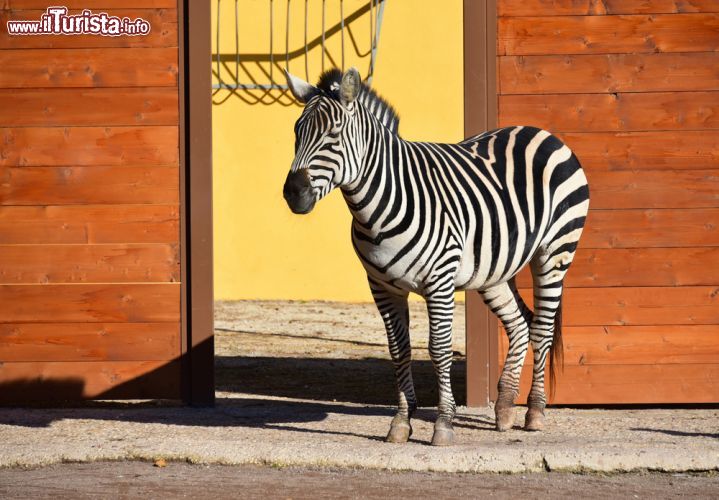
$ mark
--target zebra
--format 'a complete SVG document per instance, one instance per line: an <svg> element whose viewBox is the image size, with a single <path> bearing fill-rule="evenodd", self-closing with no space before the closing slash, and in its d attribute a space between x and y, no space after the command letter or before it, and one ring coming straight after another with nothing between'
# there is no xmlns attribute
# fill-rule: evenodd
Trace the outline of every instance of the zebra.
<svg viewBox="0 0 719 500"><path fill-rule="evenodd" d="M456 290L476 290L503 324L510 343L505 364L499 379L495 415L498 432L513 428L521 368L531 342L534 365L524 429L541 430L544 426L546 400L544 375L548 356L552 390L555 365L561 362L561 303L564 277L573 259L589 208L589 189L583 169L574 153L549 131L527 126L505 127L479 134L456 144L405 141L398 133L399 117L391 105L362 82L355 67L344 73L335 69L322 74L316 87L285 71L289 90L305 108L295 125L295 156L283 187L283 196L292 212L305 215L334 188L339 187L352 216L351 241L367 275L369 287L385 327L397 382L398 406L385 441L397 443L407 442L412 432L410 420L417 406L411 368L408 304L408 293L416 293L425 298L430 325L429 352L438 380L439 396L432 445L450 445L454 438L452 422L457 410L450 383L452 356L452 322ZM519 294L513 277L526 265L530 265L534 290L534 312L527 306Z"/></svg>

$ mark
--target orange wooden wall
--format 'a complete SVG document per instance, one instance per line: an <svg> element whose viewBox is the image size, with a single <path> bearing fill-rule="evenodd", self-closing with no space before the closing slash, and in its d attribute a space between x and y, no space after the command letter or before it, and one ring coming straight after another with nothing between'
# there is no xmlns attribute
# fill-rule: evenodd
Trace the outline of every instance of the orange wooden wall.
<svg viewBox="0 0 719 500"><path fill-rule="evenodd" d="M8 36L6 26L7 19L38 19L50 2L35 0L0 0L0 251L0 401L68 397L180 397L180 313L179 210L178 22L176 0L64 0L74 14L84 8L151 21L149 36L124 37L78 36Z"/></svg>
<svg viewBox="0 0 719 500"><path fill-rule="evenodd" d="M556 132L576 152L586 171L590 186L591 208L580 249L568 275L564 309L566 367L559 380L555 403L624 403L719 402L719 51L719 0L498 0L498 101L500 125L531 124ZM531 303L531 278L525 272L517 283ZM527 392L532 366L524 370L523 395ZM500 367L506 351L506 337L502 334Z"/></svg>

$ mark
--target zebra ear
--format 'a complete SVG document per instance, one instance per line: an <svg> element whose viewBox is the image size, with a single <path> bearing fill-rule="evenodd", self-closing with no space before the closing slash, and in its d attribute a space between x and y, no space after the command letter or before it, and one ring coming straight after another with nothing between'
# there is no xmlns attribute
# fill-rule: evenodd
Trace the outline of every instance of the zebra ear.
<svg viewBox="0 0 719 500"><path fill-rule="evenodd" d="M344 74L340 86L340 97L341 101L345 106L354 101L359 95L361 87L361 78L357 68L352 67Z"/></svg>
<svg viewBox="0 0 719 500"><path fill-rule="evenodd" d="M284 70L288 86L296 100L303 104L304 104L318 92L317 88L305 81L291 74L286 70Z"/></svg>

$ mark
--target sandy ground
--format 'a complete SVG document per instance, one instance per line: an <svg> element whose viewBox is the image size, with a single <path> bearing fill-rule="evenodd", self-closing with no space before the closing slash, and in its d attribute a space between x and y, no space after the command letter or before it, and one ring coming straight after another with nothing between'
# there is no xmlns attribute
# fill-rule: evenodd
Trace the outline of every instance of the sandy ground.
<svg viewBox="0 0 719 500"><path fill-rule="evenodd" d="M217 302L216 307L216 360L219 389L270 396L329 401L395 405L396 391L383 323L374 304L352 304L325 302ZM411 302L410 306L413 370L420 405L431 406L437 402L436 380L427 349L429 329L424 302ZM454 392L460 405L465 403L465 328L464 304L457 304L454 324L453 347L455 358L453 369Z"/></svg>
<svg viewBox="0 0 719 500"><path fill-rule="evenodd" d="M517 428L506 433L494 432L492 408L472 409L460 406L455 424L456 445L448 448L429 447L436 399L435 376L426 352L427 326L423 303L412 304L415 379L421 408L413 421L414 433L409 444L393 445L383 442L395 405L394 378L381 322L373 305L310 303L243 302L217 304L217 405L213 408L190 408L155 402L95 404L71 408L26 409L0 408L0 469L0 485L19 483L20 468L54 465L40 470L59 475L74 473L81 484L84 470L101 477L114 474L117 468L138 468L140 486L152 483L152 474L173 474L188 478L202 470L172 462L169 468L150 473L133 463L107 463L102 461L163 459L196 464L217 464L206 472L220 481L235 475L240 478L257 477L257 492L274 481L275 470L248 468L245 464L321 468L312 472L287 473L288 488L307 474L321 484L324 478L371 487L396 477L389 473L332 472L326 468L418 472L409 477L410 484L441 481L435 473L529 473L557 471L550 475L566 486L565 496L574 495L573 484L592 489L602 477L563 474L567 472L612 473L630 471L661 471L678 472L719 470L719 409L624 409L618 410L553 408L548 411L546 432L529 433ZM607 484L608 491L629 495L634 484L648 495L665 489L674 476L633 474ZM457 308L453 383L458 401L462 404L464 363L463 308ZM490 490L509 477L516 487L535 483L539 493L549 486L543 474L526 476L486 476ZM716 476L676 476L678 484L688 477L686 494L716 492ZM108 484L120 488L128 479L111 477ZM99 462L95 465L60 465L67 462ZM345 496L357 496L357 488ZM220 464L243 467L222 468ZM134 492L131 485L122 491Z"/></svg>
<svg viewBox="0 0 719 500"><path fill-rule="evenodd" d="M216 322L216 355L221 356L277 356L299 358L361 359L366 358L389 359L386 337L383 324L374 304L355 304L324 302L264 302L242 301L238 302L217 302L215 310ZM414 359L429 360L427 349L429 331L426 310L424 302L410 302L411 335ZM465 352L465 311L463 302L456 305L454 324L453 348L457 356L463 359Z"/></svg>

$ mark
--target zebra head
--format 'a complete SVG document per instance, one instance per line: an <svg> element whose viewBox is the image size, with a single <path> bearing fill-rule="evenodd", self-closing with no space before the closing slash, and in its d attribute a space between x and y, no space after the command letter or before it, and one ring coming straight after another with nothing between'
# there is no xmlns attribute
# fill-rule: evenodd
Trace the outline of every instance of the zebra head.
<svg viewBox="0 0 719 500"><path fill-rule="evenodd" d="M360 134L356 133L356 101L361 89L361 78L356 68L351 68L342 76L341 81L332 83L330 87L314 86L286 72L287 83L294 97L305 106L302 114L295 124L295 157L283 188L283 195L291 211L298 214L310 213L316 203L336 187L346 185L351 182L358 176L360 161Z"/></svg>

